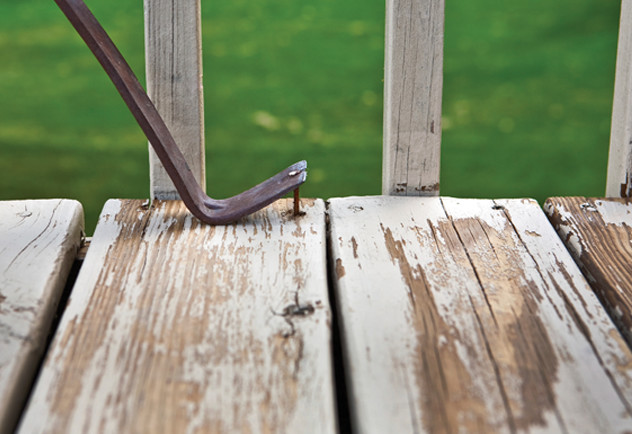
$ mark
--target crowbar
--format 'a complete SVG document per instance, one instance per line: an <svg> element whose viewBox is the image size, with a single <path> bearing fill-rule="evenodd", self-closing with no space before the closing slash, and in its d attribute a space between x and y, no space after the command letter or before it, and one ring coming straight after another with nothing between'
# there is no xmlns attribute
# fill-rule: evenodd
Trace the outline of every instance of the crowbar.
<svg viewBox="0 0 632 434"><path fill-rule="evenodd" d="M204 222L211 224L225 224L233 222L262 208L282 197L291 191L295 191L294 198L295 202L294 209L296 214L298 204L297 199L299 186L306 181L306 161L298 162L252 188L235 196L225 199L214 199L206 195L196 180L183 155L159 113L124 58L98 21L82 0L54 0L98 60L110 78L146 136L171 179L184 203L194 216Z"/></svg>

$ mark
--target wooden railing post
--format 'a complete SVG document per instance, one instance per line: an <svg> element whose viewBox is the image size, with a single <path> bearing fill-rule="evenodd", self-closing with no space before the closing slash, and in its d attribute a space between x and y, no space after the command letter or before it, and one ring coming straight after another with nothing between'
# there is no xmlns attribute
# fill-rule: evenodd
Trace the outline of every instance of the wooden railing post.
<svg viewBox="0 0 632 434"><path fill-rule="evenodd" d="M201 46L200 0L144 0L145 14L145 39L147 91L170 130L202 188L205 189L205 169ZM159 199L177 199L178 195L165 170L150 146L150 179L151 197Z"/></svg>
<svg viewBox="0 0 632 434"><path fill-rule="evenodd" d="M444 0L387 0L386 16L385 69L384 111L383 174L382 192L386 195L438 195L441 134L441 110L443 71Z"/></svg>
<svg viewBox="0 0 632 434"><path fill-rule="evenodd" d="M607 197L632 197L632 0L622 0L617 59L611 133L606 192Z"/></svg>

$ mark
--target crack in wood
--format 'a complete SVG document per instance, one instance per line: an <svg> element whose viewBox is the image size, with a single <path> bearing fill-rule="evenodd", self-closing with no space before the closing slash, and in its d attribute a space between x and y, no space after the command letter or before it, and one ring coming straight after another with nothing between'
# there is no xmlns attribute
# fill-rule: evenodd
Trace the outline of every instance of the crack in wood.
<svg viewBox="0 0 632 434"><path fill-rule="evenodd" d="M6 273L27 250L30 247L39 239L45 234L47 233L52 223L55 219L55 215L62 202L63 201L59 200L53 209L45 227L41 230L39 234L33 238L20 250L8 264L4 271ZM28 217L24 217L25 213L19 214L23 219L31 216L33 214L31 213L26 216Z"/></svg>
<svg viewBox="0 0 632 434"><path fill-rule="evenodd" d="M512 433L516 433L516 422L512 411L507 392L504 385L498 364L493 352L483 324L481 320L480 316L475 307L475 305L470 296L471 307L479 327L479 331L483 339L486 353L492 366L499 392L502 398L503 407L507 416L507 422Z"/></svg>
<svg viewBox="0 0 632 434"><path fill-rule="evenodd" d="M488 310L497 328L498 326L498 322L495 314L487 294L487 292L483 283L480 275L469 252L463 239L458 229L454 220L451 216L447 216L457 237L460 242L464 252L470 264L473 273L478 283L481 292L487 305ZM480 225L480 222L477 223Z"/></svg>

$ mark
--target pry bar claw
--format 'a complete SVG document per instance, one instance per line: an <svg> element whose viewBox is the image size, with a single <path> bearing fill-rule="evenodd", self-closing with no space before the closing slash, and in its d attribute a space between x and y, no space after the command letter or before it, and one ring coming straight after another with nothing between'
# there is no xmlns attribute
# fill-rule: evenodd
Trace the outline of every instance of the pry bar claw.
<svg viewBox="0 0 632 434"><path fill-rule="evenodd" d="M182 153L175 142L165 123L126 61L106 32L82 0L55 0L55 1L103 67L137 121L169 175L183 201L192 214L200 220L210 224L225 224L233 222L266 206L299 187L306 179L306 161L300 161L265 181L246 191L230 198L218 200L208 197L197 182Z"/></svg>

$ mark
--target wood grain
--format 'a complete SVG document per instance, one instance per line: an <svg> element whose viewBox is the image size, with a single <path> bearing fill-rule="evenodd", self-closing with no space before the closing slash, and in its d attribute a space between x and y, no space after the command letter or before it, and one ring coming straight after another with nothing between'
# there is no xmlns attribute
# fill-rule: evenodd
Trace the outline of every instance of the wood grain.
<svg viewBox="0 0 632 434"><path fill-rule="evenodd" d="M386 195L426 196L439 194L439 177L441 133L441 112L443 69L444 0L387 0L386 18L384 109L383 175L382 192Z"/></svg>
<svg viewBox="0 0 632 434"><path fill-rule="evenodd" d="M615 85L610 145L608 164L606 196L611 197L632 197L632 120L629 114L632 109L632 0L623 0L621 4L621 11L615 79Z"/></svg>
<svg viewBox="0 0 632 434"><path fill-rule="evenodd" d="M55 199L44 200L0 201L0 433L12 432L17 422L42 356L53 318L69 272L81 242L83 227L83 209L77 201Z"/></svg>
<svg viewBox="0 0 632 434"><path fill-rule="evenodd" d="M324 202L303 200L304 217L293 217L291 202L283 200L231 226L211 226L198 223L180 202L158 201L150 210L140 201L107 201L83 266L20 429L24 433L51 432L303 432L324 433L336 431L330 344L331 334L326 275Z"/></svg>
<svg viewBox="0 0 632 434"><path fill-rule="evenodd" d="M205 169L201 40L200 0L144 0L145 14L145 42L147 91L178 145L198 182L205 189ZM174 186L152 148L150 146L150 179L151 197L161 199L177 199L178 195Z"/></svg>
<svg viewBox="0 0 632 434"><path fill-rule="evenodd" d="M556 197L546 200L545 209L558 233L577 262L593 288L630 345L632 345L632 202L628 199L598 199L582 197Z"/></svg>
<svg viewBox="0 0 632 434"><path fill-rule="evenodd" d="M524 200L495 201L424 198L371 197L334 199L329 203L335 290L339 310L352 420L357 432L370 433L395 432L624 432L632 428L632 355L536 202Z"/></svg>

